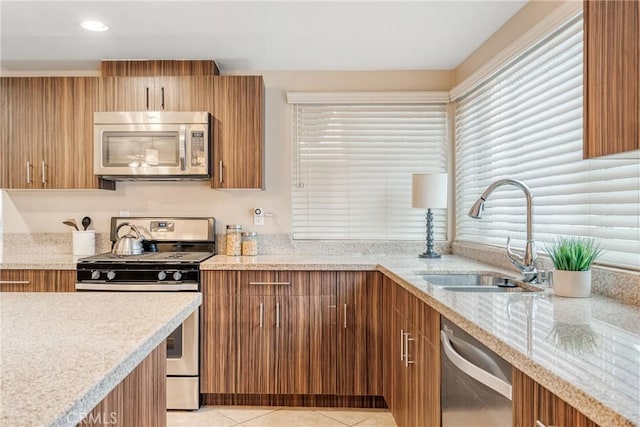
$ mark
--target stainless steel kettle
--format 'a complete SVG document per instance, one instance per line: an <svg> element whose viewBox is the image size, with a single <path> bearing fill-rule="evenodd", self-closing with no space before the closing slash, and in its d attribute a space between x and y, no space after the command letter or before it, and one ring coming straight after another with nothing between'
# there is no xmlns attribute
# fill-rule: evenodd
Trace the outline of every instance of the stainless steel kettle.
<svg viewBox="0 0 640 427"><path fill-rule="evenodd" d="M115 243L112 249L112 253L116 255L138 255L143 253L143 244L144 238L135 225L126 222L119 225L116 230L116 235L118 239ZM123 226L127 226L130 228L130 232L121 237L118 234L120 230ZM135 232L135 237L131 232L131 231Z"/></svg>

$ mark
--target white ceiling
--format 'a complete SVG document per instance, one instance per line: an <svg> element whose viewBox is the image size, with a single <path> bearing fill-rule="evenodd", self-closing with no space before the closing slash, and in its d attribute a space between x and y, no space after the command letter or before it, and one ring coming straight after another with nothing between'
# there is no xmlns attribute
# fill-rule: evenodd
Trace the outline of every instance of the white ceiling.
<svg viewBox="0 0 640 427"><path fill-rule="evenodd" d="M455 68L525 4L527 0L477 1L237 1L28 1L0 0L0 66L7 71L71 70L96 70L100 59L215 59L223 72L283 70L447 70ZM83 19L98 19L108 23L110 30L104 33L89 33L77 25Z"/></svg>

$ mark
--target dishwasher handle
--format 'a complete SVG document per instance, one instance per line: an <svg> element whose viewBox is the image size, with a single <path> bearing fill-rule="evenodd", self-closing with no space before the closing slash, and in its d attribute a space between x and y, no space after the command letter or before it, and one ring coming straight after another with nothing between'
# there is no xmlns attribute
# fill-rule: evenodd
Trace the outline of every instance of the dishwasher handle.
<svg viewBox="0 0 640 427"><path fill-rule="evenodd" d="M441 340L444 352L447 357L451 362L455 366L467 375L502 395L512 401L512 386L508 383L475 365L467 360L454 349L448 336L445 331L441 330Z"/></svg>

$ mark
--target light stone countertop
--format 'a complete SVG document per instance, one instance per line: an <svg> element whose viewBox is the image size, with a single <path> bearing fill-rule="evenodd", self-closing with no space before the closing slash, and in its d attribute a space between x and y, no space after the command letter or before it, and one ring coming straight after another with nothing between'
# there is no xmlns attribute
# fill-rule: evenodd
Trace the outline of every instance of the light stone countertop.
<svg viewBox="0 0 640 427"><path fill-rule="evenodd" d="M75 426L92 409L201 304L201 293L0 293L0 426Z"/></svg>
<svg viewBox="0 0 640 427"><path fill-rule="evenodd" d="M78 259L83 258L67 254L59 254L37 253L32 254L18 253L8 253L6 250L0 253L0 269L4 269L9 270L13 269L36 270L75 270Z"/></svg>
<svg viewBox="0 0 640 427"><path fill-rule="evenodd" d="M586 299L578 299L554 297L550 290L534 293L463 293L444 290L427 282L421 273L492 272L513 276L512 272L501 270L493 266L450 255L438 260L425 260L412 256L391 256L377 255L355 256L273 256L238 257L216 256L201 264L202 270L378 270L391 278L475 337L509 362L602 426L640 426L640 308L622 304L612 299L595 295Z"/></svg>

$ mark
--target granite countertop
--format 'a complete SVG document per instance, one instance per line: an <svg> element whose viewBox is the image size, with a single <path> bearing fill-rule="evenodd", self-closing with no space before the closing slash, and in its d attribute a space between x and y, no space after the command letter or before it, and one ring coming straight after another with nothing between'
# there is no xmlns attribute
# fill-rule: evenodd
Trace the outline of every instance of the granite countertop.
<svg viewBox="0 0 640 427"><path fill-rule="evenodd" d="M0 293L0 426L75 426L92 409L201 304L201 293L90 293Z"/></svg>
<svg viewBox="0 0 640 427"><path fill-rule="evenodd" d="M75 270L77 262L80 257L74 256L71 254L62 254L56 253L52 254L42 253L29 254L19 253L8 253L4 251L0 253L0 269L22 269L61 270Z"/></svg>
<svg viewBox="0 0 640 427"><path fill-rule="evenodd" d="M555 298L550 290L532 293L467 293L447 291L431 284L423 277L423 273L492 272L513 276L512 272L457 256L445 256L438 260L425 260L412 256L390 256L378 255L356 256L282 256L235 257L217 256L200 265L204 270L377 270L387 275L482 342L516 367L599 424L605 426L640 426L640 312L638 307L619 303L612 299L595 295L588 299Z"/></svg>

